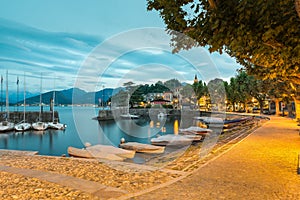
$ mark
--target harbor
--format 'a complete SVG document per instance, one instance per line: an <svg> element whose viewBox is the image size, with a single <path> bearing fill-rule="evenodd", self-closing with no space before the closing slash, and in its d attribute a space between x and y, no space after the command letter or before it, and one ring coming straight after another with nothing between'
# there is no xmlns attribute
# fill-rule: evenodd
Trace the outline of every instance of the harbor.
<svg viewBox="0 0 300 200"><path fill-rule="evenodd" d="M31 123L37 122L40 116L44 122L52 122L53 120L53 112L51 111L44 111L41 113L41 117L39 111L27 111L25 117L26 122ZM12 111L14 112L10 112L9 119L6 118L7 114L6 112L0 112L0 121L5 121L6 119L11 122L14 122L15 124L23 120L24 120L24 112L18 111ZM59 115L58 111L54 111L54 116L59 122Z"/></svg>

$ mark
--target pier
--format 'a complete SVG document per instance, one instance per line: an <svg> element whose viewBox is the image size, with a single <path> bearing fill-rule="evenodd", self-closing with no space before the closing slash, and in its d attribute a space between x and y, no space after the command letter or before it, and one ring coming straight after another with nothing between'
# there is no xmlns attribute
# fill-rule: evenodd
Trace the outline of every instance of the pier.
<svg viewBox="0 0 300 200"><path fill-rule="evenodd" d="M23 120L24 114L22 111L17 112L17 111L13 112L10 112L8 121L10 121L16 123L17 123ZM38 121L39 117L39 112L37 111L30 111L26 112L26 122L31 123ZM41 113L41 120L45 122L52 122L52 112L50 111L45 111ZM5 112L0 112L0 121L5 121L6 119L7 113ZM54 116L56 120L57 118L59 122L59 113L56 111L54 111Z"/></svg>

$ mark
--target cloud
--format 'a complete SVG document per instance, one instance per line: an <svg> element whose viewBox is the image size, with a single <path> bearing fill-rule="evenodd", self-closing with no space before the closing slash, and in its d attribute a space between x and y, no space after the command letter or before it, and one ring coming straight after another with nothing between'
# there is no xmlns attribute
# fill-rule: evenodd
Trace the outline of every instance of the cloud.
<svg viewBox="0 0 300 200"><path fill-rule="evenodd" d="M57 88L61 88L73 86L89 91L95 90L99 84L104 84L108 87L112 88L117 87L119 83L130 80L136 83L154 83L159 80L165 81L169 79L176 78L180 79L185 82L192 81L196 73L198 77L206 81L215 78L227 77L233 74L238 65L228 56L221 56L217 54L209 54L205 48L198 48L187 51L182 51L177 54L172 54L172 49L169 45L170 37L163 29L157 28L153 28L137 29L121 33L105 40L94 36L81 34L67 33L49 32L33 28L7 20L0 19L1 28L0 31L0 73L5 74L4 70L8 69L11 75L20 75L25 71L27 76L31 79L33 89L39 84L40 72L43 72L45 81L45 90L49 90L53 89L53 82L55 77L59 77L56 82Z"/></svg>
<svg viewBox="0 0 300 200"><path fill-rule="evenodd" d="M64 84L67 82L74 82L74 78L70 78L75 76L82 63L85 58L94 47L101 42L101 39L93 36L80 34L62 33L49 32L29 27L25 25L13 22L8 20L0 19L1 28L0 31L0 73L3 75L5 70L9 70L9 74L21 74L25 71L27 76L31 76L38 79L39 73L42 72L48 75L53 79L53 75L54 73L61 77L65 77L64 83L57 83L60 84Z"/></svg>

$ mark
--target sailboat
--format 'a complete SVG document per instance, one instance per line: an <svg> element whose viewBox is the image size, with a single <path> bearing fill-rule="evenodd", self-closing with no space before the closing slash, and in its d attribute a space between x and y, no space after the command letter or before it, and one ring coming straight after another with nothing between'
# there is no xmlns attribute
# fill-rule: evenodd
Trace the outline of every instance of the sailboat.
<svg viewBox="0 0 300 200"><path fill-rule="evenodd" d="M8 71L6 71L6 120L1 122L0 123L0 132L5 132L10 131L14 129L14 123L8 121L9 119L9 104L8 87ZM2 79L1 82L2 84Z"/></svg>
<svg viewBox="0 0 300 200"><path fill-rule="evenodd" d="M16 124L14 128L15 128L16 131L26 131L30 129L31 128L31 124L26 122L26 87L25 76L25 72L24 75L24 95L23 93L24 100L23 104L24 104L23 116L23 120L17 124ZM18 85L18 82L17 83Z"/></svg>
<svg viewBox="0 0 300 200"><path fill-rule="evenodd" d="M52 113L52 122L49 122L48 124L49 128L55 129L58 130L63 130L67 127L66 126L65 124L59 123L57 119L55 119L54 112L55 114L54 110L55 104L55 89L53 92L53 98Z"/></svg>
<svg viewBox="0 0 300 200"><path fill-rule="evenodd" d="M35 130L39 131L43 131L47 129L48 127L48 123L43 122L41 121L42 115L42 72L41 75L40 90L40 108L39 117L39 121L32 124L32 128Z"/></svg>

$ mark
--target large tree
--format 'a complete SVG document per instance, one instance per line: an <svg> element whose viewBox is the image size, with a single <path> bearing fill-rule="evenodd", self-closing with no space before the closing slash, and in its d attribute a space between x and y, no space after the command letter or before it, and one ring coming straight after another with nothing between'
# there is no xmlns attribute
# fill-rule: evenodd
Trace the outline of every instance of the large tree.
<svg viewBox="0 0 300 200"><path fill-rule="evenodd" d="M263 78L278 78L300 84L300 78L299 74L300 64L300 19L297 14L294 0L271 0L267 1L263 0L242 0L238 1L234 0L202 0L198 1L188 0L148 0L148 9L155 9L159 11L167 26L169 33L173 35L172 43L176 51L183 49L188 49L194 46L208 46L211 52L216 51L221 53L225 51L248 69ZM177 32L183 33L196 41L192 42Z"/></svg>
<svg viewBox="0 0 300 200"><path fill-rule="evenodd" d="M174 48L174 52L191 48L195 46L207 46L211 52L226 52L244 66L247 71L258 78L280 81L286 81L290 83L292 87L297 88L300 83L300 18L297 13L299 9L299 0L271 0L267 1L263 0L223 0L201 0L197 1L189 0L148 0L148 10L154 9L159 11L161 16L165 22L168 31L172 36L171 43Z"/></svg>

